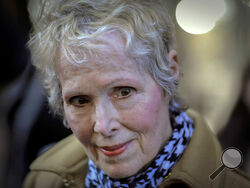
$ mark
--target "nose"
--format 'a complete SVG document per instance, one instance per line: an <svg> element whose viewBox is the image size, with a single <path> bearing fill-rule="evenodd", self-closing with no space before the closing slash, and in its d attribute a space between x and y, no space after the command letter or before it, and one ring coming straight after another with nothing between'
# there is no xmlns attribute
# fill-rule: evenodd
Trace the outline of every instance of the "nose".
<svg viewBox="0 0 250 188"><path fill-rule="evenodd" d="M96 104L94 128L94 132L99 133L105 137L114 136L115 134L118 130L120 126L119 122L117 121L118 113L117 111L111 102L109 102L99 101L98 104Z"/></svg>

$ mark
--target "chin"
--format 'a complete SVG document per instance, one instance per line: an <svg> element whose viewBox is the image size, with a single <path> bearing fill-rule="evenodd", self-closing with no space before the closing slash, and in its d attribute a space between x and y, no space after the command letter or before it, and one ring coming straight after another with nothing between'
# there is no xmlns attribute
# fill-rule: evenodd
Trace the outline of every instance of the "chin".
<svg viewBox="0 0 250 188"><path fill-rule="evenodd" d="M127 169L129 168L124 168L120 169L120 170L114 167L113 168L115 169L110 168L106 171L104 170L109 177L116 179L126 178L131 176L135 174L137 173L132 170Z"/></svg>
<svg viewBox="0 0 250 188"><path fill-rule="evenodd" d="M117 170L113 172L108 172L107 175L112 178L117 179L126 178L133 175L134 174L129 174L126 172L123 171L125 170L121 171L117 171Z"/></svg>

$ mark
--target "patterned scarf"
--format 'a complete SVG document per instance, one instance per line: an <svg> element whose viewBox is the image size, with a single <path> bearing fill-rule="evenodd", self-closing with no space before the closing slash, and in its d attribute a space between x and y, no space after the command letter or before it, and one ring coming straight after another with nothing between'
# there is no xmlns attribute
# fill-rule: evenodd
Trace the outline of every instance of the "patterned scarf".
<svg viewBox="0 0 250 188"><path fill-rule="evenodd" d="M175 164L180 158L188 144L192 136L194 128L194 124L192 119L183 111L179 111L174 108L170 106L170 116L171 124L173 128L173 133L170 139L163 148L156 156L147 169L133 176L121 179L116 179L112 178L105 174L103 170L99 168L89 159L88 166L88 173L85 179L85 183L87 188L95 188L99 187L106 188L118 187L127 188L131 188L158 187L163 180L169 173L172 169Z"/></svg>

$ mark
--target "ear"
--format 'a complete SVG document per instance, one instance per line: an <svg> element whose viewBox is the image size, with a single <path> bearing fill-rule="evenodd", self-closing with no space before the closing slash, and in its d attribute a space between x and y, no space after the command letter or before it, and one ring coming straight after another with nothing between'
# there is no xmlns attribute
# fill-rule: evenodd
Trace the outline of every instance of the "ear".
<svg viewBox="0 0 250 188"><path fill-rule="evenodd" d="M170 67L172 70L174 75L177 77L179 76L179 69L178 62L177 53L176 51L172 49L168 54L169 63Z"/></svg>

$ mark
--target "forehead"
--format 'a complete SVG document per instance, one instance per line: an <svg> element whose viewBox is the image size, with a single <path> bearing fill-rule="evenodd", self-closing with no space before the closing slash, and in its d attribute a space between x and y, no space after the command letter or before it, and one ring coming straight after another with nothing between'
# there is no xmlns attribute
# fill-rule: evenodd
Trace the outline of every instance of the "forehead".
<svg viewBox="0 0 250 188"><path fill-rule="evenodd" d="M60 49L56 65L56 71L60 79L68 79L73 76L78 72L87 73L99 71L103 72L107 71L113 71L132 72L137 73L141 72L140 65L139 67L139 62L137 62L131 58L129 58L126 52L125 47L125 41L123 37L117 32L113 32L111 33L104 34L96 38L97 43L101 43L105 45L105 51L98 51L91 55L86 53L87 61L80 64L76 64L71 63L62 51Z"/></svg>

